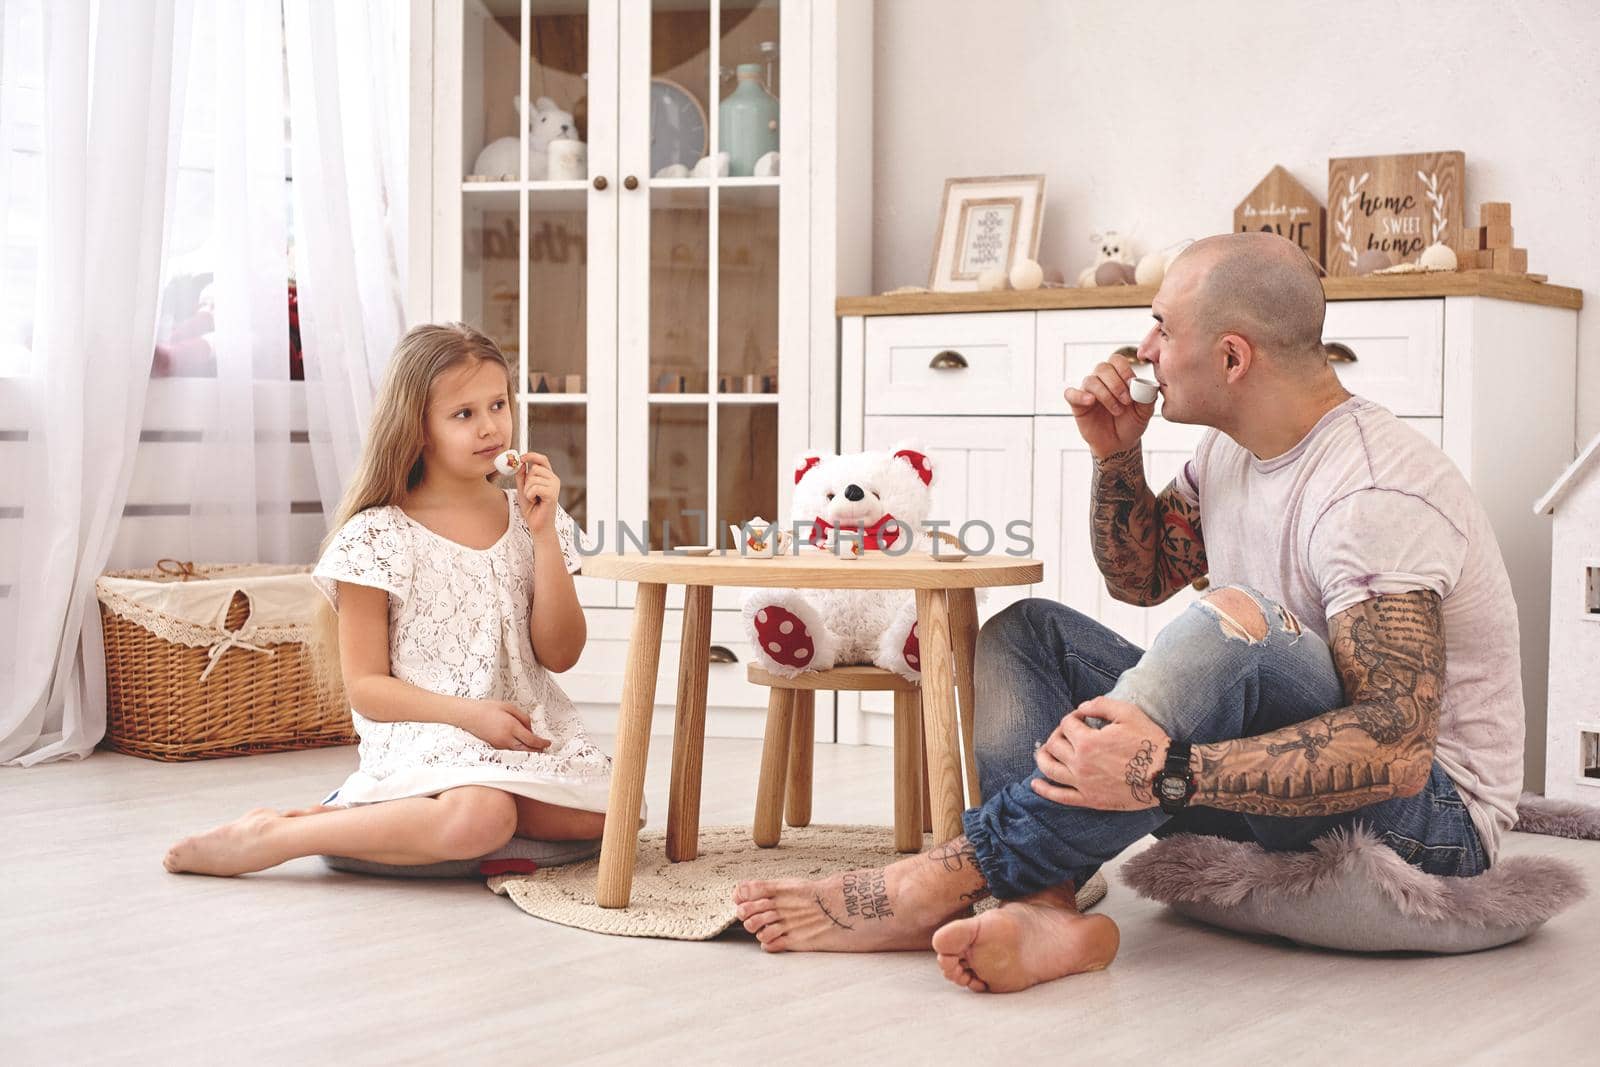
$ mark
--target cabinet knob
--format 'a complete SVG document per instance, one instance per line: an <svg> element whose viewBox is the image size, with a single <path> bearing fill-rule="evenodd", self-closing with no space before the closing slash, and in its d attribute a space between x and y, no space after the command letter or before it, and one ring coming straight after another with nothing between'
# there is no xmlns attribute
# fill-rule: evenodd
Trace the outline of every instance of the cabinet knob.
<svg viewBox="0 0 1600 1067"><path fill-rule="evenodd" d="M935 355L929 363L929 369L938 370L949 370L966 369L969 365L967 359L959 352L952 350L943 350Z"/></svg>
<svg viewBox="0 0 1600 1067"><path fill-rule="evenodd" d="M604 190L608 187L608 182L605 176L600 175L593 178L593 185L596 190Z"/></svg>
<svg viewBox="0 0 1600 1067"><path fill-rule="evenodd" d="M738 663L737 656L727 647L719 645L711 645L708 651L708 661L712 663Z"/></svg>
<svg viewBox="0 0 1600 1067"><path fill-rule="evenodd" d="M1135 365L1148 365L1151 361L1145 358L1140 355L1137 346L1126 345L1118 348L1113 351L1112 355L1117 356L1122 356Z"/></svg>
<svg viewBox="0 0 1600 1067"><path fill-rule="evenodd" d="M1324 345L1329 363L1353 363L1359 360L1356 354L1348 345L1337 342L1329 342Z"/></svg>
<svg viewBox="0 0 1600 1067"><path fill-rule="evenodd" d="M633 190L637 188L639 184L637 177L633 175L628 175L624 180L623 184L625 189L629 190Z"/></svg>

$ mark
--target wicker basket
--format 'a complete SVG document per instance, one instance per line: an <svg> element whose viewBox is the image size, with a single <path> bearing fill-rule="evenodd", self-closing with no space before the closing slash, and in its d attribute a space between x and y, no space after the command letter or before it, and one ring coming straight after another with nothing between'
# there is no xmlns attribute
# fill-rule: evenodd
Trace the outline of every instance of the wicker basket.
<svg viewBox="0 0 1600 1067"><path fill-rule="evenodd" d="M165 761L183 761L351 744L356 740L342 687L335 678L330 692L320 689L315 678L308 617L298 626L254 633L241 631L251 610L245 592L233 593L223 624L226 633L197 634L191 623L144 609L127 619L127 604L100 587L99 595L105 647L108 712L107 744L118 752ZM184 564L183 578L217 579L249 569L239 565L199 566ZM177 578L172 569L110 572L105 577L167 583ZM183 637L174 641L148 628L151 623Z"/></svg>

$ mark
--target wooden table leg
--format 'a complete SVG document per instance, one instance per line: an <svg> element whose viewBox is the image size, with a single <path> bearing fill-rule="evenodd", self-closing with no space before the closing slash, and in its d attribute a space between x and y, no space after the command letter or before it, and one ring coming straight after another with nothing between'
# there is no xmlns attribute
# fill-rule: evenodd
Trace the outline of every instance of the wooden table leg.
<svg viewBox="0 0 1600 1067"><path fill-rule="evenodd" d="M923 755L920 724L920 703L917 692L910 690L896 690L894 694L894 822L896 850L903 853L921 852L923 830L923 796L921 770Z"/></svg>
<svg viewBox="0 0 1600 1067"><path fill-rule="evenodd" d="M666 588L664 584L640 582L637 589L627 667L623 681L611 785L603 837L596 892L597 904L608 909L628 906L636 857L637 838L659 661Z"/></svg>
<svg viewBox="0 0 1600 1067"><path fill-rule="evenodd" d="M952 643L955 661L955 674L960 706L961 739L966 775L968 806L975 807L983 804L975 755L974 727L976 719L974 677L974 660L978 626L975 591L969 588L950 589L947 593L950 614Z"/></svg>
<svg viewBox="0 0 1600 1067"><path fill-rule="evenodd" d="M932 806L929 793L929 783L930 779L928 771L927 749L923 739L921 696L919 691L918 712L918 731L917 736L920 802L923 833L932 833L934 829Z"/></svg>
<svg viewBox="0 0 1600 1067"><path fill-rule="evenodd" d="M815 690L794 690L791 738L788 765L788 784L785 822L792 827L804 827L809 825L811 817L812 790L815 738L814 715Z"/></svg>
<svg viewBox="0 0 1600 1067"><path fill-rule="evenodd" d="M666 853L672 862L694 860L698 854L698 833L701 797L712 598L712 586L690 586L686 588L682 633L667 828Z"/></svg>
<svg viewBox="0 0 1600 1067"><path fill-rule="evenodd" d="M944 590L917 589L916 593L921 660L924 742L927 751L930 795L936 841L947 841L961 834L962 789L957 736L957 710L947 601Z"/></svg>
<svg viewBox="0 0 1600 1067"><path fill-rule="evenodd" d="M784 805L794 692L774 686L769 689L769 701L758 786L757 804L752 836L756 845L763 848L775 847L780 840Z"/></svg>

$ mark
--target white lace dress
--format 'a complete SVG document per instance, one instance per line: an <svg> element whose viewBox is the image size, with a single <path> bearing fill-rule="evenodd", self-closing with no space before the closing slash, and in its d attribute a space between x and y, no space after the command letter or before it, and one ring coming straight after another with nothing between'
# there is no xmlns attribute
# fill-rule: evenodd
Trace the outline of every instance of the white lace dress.
<svg viewBox="0 0 1600 1067"><path fill-rule="evenodd" d="M395 506L376 507L355 515L339 532L313 571L313 579L338 610L338 581L384 589L389 595L390 671L395 678L431 692L459 697L510 700L529 712L533 732L552 741L547 751L529 752L496 749L465 730L442 723L373 721L351 709L359 743L360 767L326 802L346 806L436 793L462 785L485 785L566 807L594 811L606 810L611 760L588 740L573 704L533 656L528 615L533 595L533 540L511 490L507 491L510 526L496 545L477 551L431 532ZM567 570L574 573L580 566L571 517L559 510L556 523Z"/></svg>

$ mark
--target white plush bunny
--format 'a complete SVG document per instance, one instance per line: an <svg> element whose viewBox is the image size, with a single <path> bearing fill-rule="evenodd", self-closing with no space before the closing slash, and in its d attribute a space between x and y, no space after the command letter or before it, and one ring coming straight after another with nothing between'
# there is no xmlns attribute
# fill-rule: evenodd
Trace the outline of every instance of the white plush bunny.
<svg viewBox="0 0 1600 1067"><path fill-rule="evenodd" d="M524 116L529 126L529 139L527 175L528 180L545 180L549 174L548 145L557 140L578 140L576 126L571 113L561 109L549 97L538 97L531 113L525 115L521 97L512 100L519 114ZM518 177L518 156L520 141L518 137L502 137L490 143L479 153L472 170L473 175L515 181Z"/></svg>

